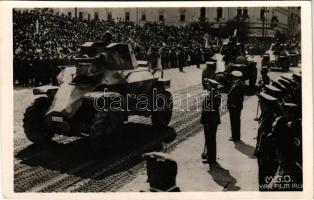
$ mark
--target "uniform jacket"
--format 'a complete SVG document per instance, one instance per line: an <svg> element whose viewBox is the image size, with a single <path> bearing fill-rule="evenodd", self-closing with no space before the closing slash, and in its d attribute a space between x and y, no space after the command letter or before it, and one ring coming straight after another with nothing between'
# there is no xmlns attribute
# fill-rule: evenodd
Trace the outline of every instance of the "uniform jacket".
<svg viewBox="0 0 314 200"><path fill-rule="evenodd" d="M203 108L200 122L205 125L216 125L221 123L220 116L220 111L221 97L220 93L216 90L212 90L209 95L206 96L203 103Z"/></svg>
<svg viewBox="0 0 314 200"><path fill-rule="evenodd" d="M243 84L241 80L236 80L233 85L228 94L228 96L227 105L228 109L236 109L241 110L243 107L244 93L243 88Z"/></svg>

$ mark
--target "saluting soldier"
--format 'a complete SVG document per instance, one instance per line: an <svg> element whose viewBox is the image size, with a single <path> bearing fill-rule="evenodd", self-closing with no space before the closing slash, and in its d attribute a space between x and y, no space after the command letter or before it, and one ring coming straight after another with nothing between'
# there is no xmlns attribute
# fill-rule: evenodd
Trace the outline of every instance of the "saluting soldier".
<svg viewBox="0 0 314 200"><path fill-rule="evenodd" d="M202 85L204 90L208 89L207 88L208 81L207 80L212 77L213 73L214 74L216 70L216 62L206 62L206 67L207 68L203 69L202 74Z"/></svg>
<svg viewBox="0 0 314 200"><path fill-rule="evenodd" d="M147 174L148 177L147 182L148 182L150 187L147 192L180 192L180 188L176 186L177 164L175 160L169 155L165 153L159 152L151 152L143 155L144 160L146 160L146 164Z"/></svg>
<svg viewBox="0 0 314 200"><path fill-rule="evenodd" d="M261 191L267 190L266 185L265 178L269 176L273 177L276 171L278 164L275 159L275 154L272 142L268 136L272 131L272 125L276 118L276 110L279 108L278 99L262 91L258 96L262 114L261 117L260 125L258 129L257 143L254 155L258 158L258 167L259 167L258 171L259 189Z"/></svg>
<svg viewBox="0 0 314 200"><path fill-rule="evenodd" d="M238 71L232 71L231 74L233 78L233 84L228 94L227 106L229 111L231 126L232 138L231 136L230 141L232 141L236 142L240 141L240 137L241 117L241 113L243 106L244 94L243 87L243 83L241 79L242 77L242 72Z"/></svg>
<svg viewBox="0 0 314 200"><path fill-rule="evenodd" d="M203 103L203 108L200 121L203 125L204 127L205 143L205 150L202 155L202 158L206 157L208 163L211 164L216 162L217 153L216 152L216 136L218 125L221 123L220 116L221 95L217 88L220 84L216 81L212 79L208 79L208 86L207 88L209 93L205 98L205 99Z"/></svg>

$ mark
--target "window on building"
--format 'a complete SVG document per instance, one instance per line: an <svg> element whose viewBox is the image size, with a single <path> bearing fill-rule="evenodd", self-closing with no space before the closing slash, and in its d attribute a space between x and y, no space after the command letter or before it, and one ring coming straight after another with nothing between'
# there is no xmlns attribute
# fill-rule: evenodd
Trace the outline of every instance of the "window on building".
<svg viewBox="0 0 314 200"><path fill-rule="evenodd" d="M201 7L200 10L200 21L205 21L206 15L206 11L205 7Z"/></svg>
<svg viewBox="0 0 314 200"><path fill-rule="evenodd" d="M217 20L218 22L221 17L222 19L223 12L222 7L218 7L217 10Z"/></svg>
<svg viewBox="0 0 314 200"><path fill-rule="evenodd" d="M293 19L294 19L294 15L295 14L291 13L290 18Z"/></svg>
<svg viewBox="0 0 314 200"><path fill-rule="evenodd" d="M237 10L237 16L242 16L242 8L238 7Z"/></svg>
<svg viewBox="0 0 314 200"><path fill-rule="evenodd" d="M142 14L141 19L142 21L146 21L146 15L144 14Z"/></svg>
<svg viewBox="0 0 314 200"><path fill-rule="evenodd" d="M164 16L165 15L161 14L159 16L159 21L164 21Z"/></svg>
<svg viewBox="0 0 314 200"><path fill-rule="evenodd" d="M90 20L91 16L89 12L88 15L88 20Z"/></svg>
<svg viewBox="0 0 314 200"><path fill-rule="evenodd" d="M271 21L271 27L273 28L278 26L278 17L276 16L272 16Z"/></svg>
<svg viewBox="0 0 314 200"><path fill-rule="evenodd" d="M97 20L99 19L99 13L97 12L95 12L95 18L94 16L95 20Z"/></svg>
<svg viewBox="0 0 314 200"><path fill-rule="evenodd" d="M243 11L243 16L248 18L248 8L244 8Z"/></svg>
<svg viewBox="0 0 314 200"><path fill-rule="evenodd" d="M181 22L185 22L185 14L180 14L180 20Z"/></svg>
<svg viewBox="0 0 314 200"><path fill-rule="evenodd" d="M82 20L83 18L83 12L79 12L79 19Z"/></svg>
<svg viewBox="0 0 314 200"><path fill-rule="evenodd" d="M112 13L110 12L108 12L107 16L107 20L110 20L108 21L112 20Z"/></svg>
<svg viewBox="0 0 314 200"><path fill-rule="evenodd" d="M265 19L265 10L266 9L262 8L260 10L260 19L263 20Z"/></svg>
<svg viewBox="0 0 314 200"><path fill-rule="evenodd" d="M68 16L71 17L72 17L72 13L70 12L68 12Z"/></svg>
<svg viewBox="0 0 314 200"><path fill-rule="evenodd" d="M128 21L126 22L130 21L130 12L125 12L125 21Z"/></svg>

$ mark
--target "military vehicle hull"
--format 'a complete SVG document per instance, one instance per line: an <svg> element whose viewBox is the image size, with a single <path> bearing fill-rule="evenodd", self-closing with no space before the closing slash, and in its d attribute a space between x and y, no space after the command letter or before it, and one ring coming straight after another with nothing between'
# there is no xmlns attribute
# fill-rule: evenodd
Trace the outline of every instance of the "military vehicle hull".
<svg viewBox="0 0 314 200"><path fill-rule="evenodd" d="M96 152L107 152L118 146L123 139L123 124L128 121L128 116L133 115L139 115L152 118L152 125L159 127L163 127L167 126L171 118L172 112L172 97L170 92L166 90L170 85L170 81L157 76L155 73L146 67L138 67L132 56L133 55L129 45L113 46L106 47L106 58L115 59L108 62L111 67L101 67L98 60L87 58L80 59L75 65L65 66L58 76L60 86L42 86L34 89L34 95L40 95L26 111L24 117L24 129L27 137L34 143L39 144L49 142L52 137L56 134L71 136L89 135L91 147ZM123 56L119 58L119 48L123 48ZM130 52L130 56L126 56L124 52ZM109 51L113 52L112 56Z"/></svg>

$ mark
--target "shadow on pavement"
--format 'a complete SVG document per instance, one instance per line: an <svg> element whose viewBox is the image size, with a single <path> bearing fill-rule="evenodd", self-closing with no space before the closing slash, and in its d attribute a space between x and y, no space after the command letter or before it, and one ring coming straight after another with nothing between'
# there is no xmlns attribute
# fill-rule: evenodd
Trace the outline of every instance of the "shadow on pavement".
<svg viewBox="0 0 314 200"><path fill-rule="evenodd" d="M91 149L88 137L83 137L69 143L58 143L54 141L42 147L37 146L33 144L18 152L15 156L16 158L21 159L21 163L28 166L37 167L39 166L45 169L53 170L62 173L66 173L73 174L77 176L84 176L88 167L81 170L72 170L79 166L90 163L94 163L92 166L103 163L112 163L129 154L132 153L132 155L127 163L124 163L107 171L104 176L119 172L121 170L127 170L143 161L142 154L147 152L156 151L164 151L164 147L163 145L171 142L175 139L177 134L174 129L170 127L157 129L150 125L135 123L127 123L125 126L125 136L121 142L120 146L109 153L100 155L94 153ZM103 178L103 176L99 176L98 178Z"/></svg>
<svg viewBox="0 0 314 200"><path fill-rule="evenodd" d="M243 142L244 141L238 141L240 142L235 142L235 148L242 153L253 159L256 159L253 154L254 154L255 148L250 145Z"/></svg>
<svg viewBox="0 0 314 200"><path fill-rule="evenodd" d="M231 175L229 170L223 168L220 164L216 162L217 163L211 164L210 165L210 170L208 171L209 173L212 177L215 182L219 185L223 187L223 191L236 191L240 190L240 186L236 186L237 180Z"/></svg>

